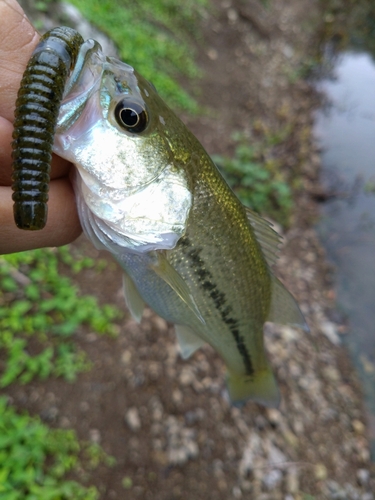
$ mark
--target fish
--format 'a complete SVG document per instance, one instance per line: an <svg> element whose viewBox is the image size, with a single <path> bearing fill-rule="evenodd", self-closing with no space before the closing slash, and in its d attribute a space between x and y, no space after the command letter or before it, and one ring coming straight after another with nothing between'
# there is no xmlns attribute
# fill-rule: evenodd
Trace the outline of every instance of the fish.
<svg viewBox="0 0 375 500"><path fill-rule="evenodd" d="M97 248L109 251L122 268L126 304L133 318L140 323L145 303L167 321L174 324L182 358L186 359L205 344L209 344L222 358L227 368L226 383L231 403L241 405L249 399L272 408L279 405L280 393L264 348L263 329L265 321L307 327L303 316L293 297L272 272L272 266L276 259L280 239L269 223L253 211L244 207L227 184L211 158L197 139L162 99L153 85L129 65L114 58L106 56L97 41L87 40L80 49L75 67L67 81L56 129L54 152L75 164L74 186L79 216L84 232Z"/></svg>

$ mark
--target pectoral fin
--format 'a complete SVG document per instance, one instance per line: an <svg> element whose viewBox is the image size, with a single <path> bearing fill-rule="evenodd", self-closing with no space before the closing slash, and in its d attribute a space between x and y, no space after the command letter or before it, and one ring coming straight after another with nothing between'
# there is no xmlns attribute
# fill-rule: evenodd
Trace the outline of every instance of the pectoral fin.
<svg viewBox="0 0 375 500"><path fill-rule="evenodd" d="M188 327L184 325L175 325L175 329L178 342L181 351L181 355L183 359L187 359L197 350L206 343L200 338Z"/></svg>
<svg viewBox="0 0 375 500"><path fill-rule="evenodd" d="M272 296L270 310L267 321L285 325L288 324L294 326L300 327L308 333L309 328L295 300L288 290L284 286L276 277L272 276Z"/></svg>
<svg viewBox="0 0 375 500"><path fill-rule="evenodd" d="M144 308L144 302L134 284L133 280L124 271L123 278L123 287L125 298L126 304L134 320L140 324Z"/></svg>
<svg viewBox="0 0 375 500"><path fill-rule="evenodd" d="M232 404L236 406L242 406L247 400L251 400L268 407L278 407L280 400L280 395L273 373L268 365L265 369L257 372L253 375L241 375L229 371L227 375L227 387Z"/></svg>
<svg viewBox="0 0 375 500"><path fill-rule="evenodd" d="M163 253L155 253L156 257L156 262L150 265L157 275L164 280L190 309L203 325L205 322L195 302L185 281L171 265Z"/></svg>

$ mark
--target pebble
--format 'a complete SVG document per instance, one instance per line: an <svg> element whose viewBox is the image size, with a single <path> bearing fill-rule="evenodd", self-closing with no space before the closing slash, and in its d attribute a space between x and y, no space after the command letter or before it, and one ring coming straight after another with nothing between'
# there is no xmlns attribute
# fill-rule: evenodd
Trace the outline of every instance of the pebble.
<svg viewBox="0 0 375 500"><path fill-rule="evenodd" d="M183 398L183 394L179 389L175 389L172 394L172 399L175 404L180 404L182 402Z"/></svg>
<svg viewBox="0 0 375 500"><path fill-rule="evenodd" d="M361 500L375 500L375 497L373 493L369 492L366 493L365 493L361 496Z"/></svg>
<svg viewBox="0 0 375 500"><path fill-rule="evenodd" d="M238 499L242 498L242 493L241 489L237 486L235 486L234 488L233 486L232 492L233 498Z"/></svg>
<svg viewBox="0 0 375 500"><path fill-rule="evenodd" d="M180 374L179 379L181 385L186 386L191 385L195 380L195 376L190 366L184 366Z"/></svg>
<svg viewBox="0 0 375 500"><path fill-rule="evenodd" d="M91 442L95 444L99 444L101 441L101 434L99 430L97 429L90 429L89 432L89 438Z"/></svg>
<svg viewBox="0 0 375 500"><path fill-rule="evenodd" d="M319 463L315 465L315 467L314 474L316 479L319 481L327 479L328 473L327 469L325 465L321 463Z"/></svg>
<svg viewBox="0 0 375 500"><path fill-rule="evenodd" d="M366 469L358 469L357 472L356 477L357 475L357 480L360 486L365 486L369 483L370 477L370 471Z"/></svg>
<svg viewBox="0 0 375 500"><path fill-rule="evenodd" d="M79 408L82 413L86 413L89 409L90 408L88 403L86 401L82 401L79 406Z"/></svg>
<svg viewBox="0 0 375 500"><path fill-rule="evenodd" d="M213 60L214 61L218 59L218 53L216 49L211 48L207 50L206 53L209 59Z"/></svg>
<svg viewBox="0 0 375 500"><path fill-rule="evenodd" d="M57 417L59 413L59 411L57 407L56 406L52 406L48 408L45 408L47 409L41 411L40 415L41 419L47 422L54 422Z"/></svg>
<svg viewBox="0 0 375 500"><path fill-rule="evenodd" d="M275 466L280 465L284 465L288 460L286 455L278 448L270 442L268 445L268 460L269 464Z"/></svg>
<svg viewBox="0 0 375 500"><path fill-rule="evenodd" d="M121 355L121 362L126 365L130 363L132 356L132 354L130 350L124 350L122 354Z"/></svg>
<svg viewBox="0 0 375 500"><path fill-rule="evenodd" d="M329 321L325 321L321 322L320 327L321 331L330 342L336 346L341 344L341 340L339 335L337 331L337 326L333 323Z"/></svg>
<svg viewBox="0 0 375 500"><path fill-rule="evenodd" d="M281 483L283 478L283 472L278 469L273 469L264 476L262 480L264 487L269 491L276 489Z"/></svg>
<svg viewBox="0 0 375 500"><path fill-rule="evenodd" d="M360 420L356 419L355 418L352 422L352 426L354 431L358 434L364 434L365 430L366 430L365 426Z"/></svg>
<svg viewBox="0 0 375 500"><path fill-rule="evenodd" d="M166 423L167 447L167 451L168 461L170 465L184 465L188 460L197 458L199 454L199 448L195 438L196 434L195 430L190 428L184 427L180 421L174 416L170 415L167 419Z"/></svg>
<svg viewBox="0 0 375 500"><path fill-rule="evenodd" d="M139 415L138 410L136 407L133 407L129 408L125 415L125 421L130 429L134 432L138 431L141 427L141 423Z"/></svg>
<svg viewBox="0 0 375 500"><path fill-rule="evenodd" d="M197 409L190 411L186 412L185 415L185 420L186 424L191 426L200 421L204 419L206 415L206 412L201 408L197 408Z"/></svg>
<svg viewBox="0 0 375 500"><path fill-rule="evenodd" d="M298 492L299 488L299 475L298 468L296 467L291 467L287 469L286 484L286 488L288 492L294 494Z"/></svg>

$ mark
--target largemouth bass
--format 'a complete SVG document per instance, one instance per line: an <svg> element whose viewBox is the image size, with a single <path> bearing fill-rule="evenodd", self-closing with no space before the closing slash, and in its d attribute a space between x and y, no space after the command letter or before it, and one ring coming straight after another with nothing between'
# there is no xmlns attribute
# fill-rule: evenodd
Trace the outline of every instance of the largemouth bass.
<svg viewBox="0 0 375 500"><path fill-rule="evenodd" d="M205 343L210 344L224 360L227 367L227 387L233 404L252 399L268 406L276 406L279 401L279 392L263 347L263 326L266 321L306 326L304 319L293 298L271 271L280 238L265 220L243 206L233 193L200 143L163 101L153 86L130 66L113 58L105 56L97 42L88 39L81 47L75 68L67 83L58 121L54 152L76 164L75 189L80 220L85 233L98 249L105 249L111 252L124 270L124 288L127 305L134 318L140 322L145 302L164 319L175 324L177 337L183 358L187 358Z"/></svg>

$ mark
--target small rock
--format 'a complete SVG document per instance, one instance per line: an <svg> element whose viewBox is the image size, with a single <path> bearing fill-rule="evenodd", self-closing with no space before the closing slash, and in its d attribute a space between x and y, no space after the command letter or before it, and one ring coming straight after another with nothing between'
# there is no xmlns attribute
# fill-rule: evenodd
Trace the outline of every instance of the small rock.
<svg viewBox="0 0 375 500"><path fill-rule="evenodd" d="M374 494L370 492L366 492L368 493L364 493L361 497L361 500L375 500Z"/></svg>
<svg viewBox="0 0 375 500"><path fill-rule="evenodd" d="M357 480L359 485L361 486L365 486L368 484L370 477L370 471L366 469L358 469L357 472Z"/></svg>
<svg viewBox="0 0 375 500"><path fill-rule="evenodd" d="M95 342L98 338L97 334L93 332L92 333L88 333L86 336L86 341L90 343Z"/></svg>
<svg viewBox="0 0 375 500"><path fill-rule="evenodd" d="M320 325L321 332L325 335L328 340L335 345L340 345L341 341L339 336L337 332L337 328L335 324L329 321L323 321Z"/></svg>
<svg viewBox="0 0 375 500"><path fill-rule="evenodd" d="M314 474L316 479L320 481L327 479L328 473L327 469L325 465L321 463L317 463L319 464L316 464Z"/></svg>
<svg viewBox="0 0 375 500"><path fill-rule="evenodd" d="M267 408L267 411L266 409L268 419L271 424L276 427L276 426L280 424L281 418L281 414L279 410L272 408Z"/></svg>
<svg viewBox="0 0 375 500"><path fill-rule="evenodd" d="M285 57L290 58L294 55L294 51L292 47L289 45L285 45L282 51L285 56Z"/></svg>
<svg viewBox="0 0 375 500"><path fill-rule="evenodd" d="M283 340L287 343L293 342L298 340L299 336L297 330L287 326L283 326L280 330L281 335Z"/></svg>
<svg viewBox="0 0 375 500"><path fill-rule="evenodd" d="M283 465L286 461L287 463L287 457L281 450L271 443L270 443L268 447L268 462L272 465Z"/></svg>
<svg viewBox="0 0 375 500"><path fill-rule="evenodd" d="M287 474L286 483L286 488L288 492L293 494L298 492L299 488L299 476L298 469L295 467L290 467L288 470Z"/></svg>
<svg viewBox="0 0 375 500"><path fill-rule="evenodd" d="M56 406L52 406L44 410L40 413L40 416L42 420L47 422L51 422L55 421L56 417L58 416L59 412L58 408Z"/></svg>
<svg viewBox="0 0 375 500"><path fill-rule="evenodd" d="M227 12L228 19L230 22L231 23L235 23L238 19L238 14L236 10L232 8L229 8Z"/></svg>
<svg viewBox="0 0 375 500"><path fill-rule="evenodd" d="M59 426L66 429L67 428L71 427L71 423L69 419L67 417L63 416L59 419Z"/></svg>
<svg viewBox="0 0 375 500"><path fill-rule="evenodd" d="M360 500L360 494L359 490L349 483L347 483L346 482L345 487L346 498L348 498L351 500Z"/></svg>
<svg viewBox="0 0 375 500"><path fill-rule="evenodd" d="M188 454L186 449L181 447L177 448L173 448L168 450L168 460L169 464L174 465L181 465L185 464L188 460Z"/></svg>
<svg viewBox="0 0 375 500"><path fill-rule="evenodd" d="M323 372L324 376L327 380L328 381L334 382L338 382L341 378L341 376L338 370L335 368L331 366L327 366L329 367L324 368Z"/></svg>
<svg viewBox="0 0 375 500"><path fill-rule="evenodd" d="M130 429L134 432L138 431L141 427L141 423L138 411L136 407L132 407L126 412L125 416L125 420Z"/></svg>
<svg viewBox="0 0 375 500"><path fill-rule="evenodd" d="M132 354L130 350L124 350L121 356L121 362L126 365L130 363L132 356Z"/></svg>
<svg viewBox="0 0 375 500"><path fill-rule="evenodd" d="M283 472L278 469L273 469L263 477L262 481L265 488L269 491L273 490L278 487L281 483L283 476Z"/></svg>
<svg viewBox="0 0 375 500"><path fill-rule="evenodd" d="M101 440L101 434L99 430L97 429L90 429L89 432L89 438L91 442L95 444L99 444Z"/></svg>
<svg viewBox="0 0 375 500"><path fill-rule="evenodd" d="M209 58L209 59L213 60L217 60L218 56L218 53L216 49L211 48L209 49L208 49L206 53Z"/></svg>
<svg viewBox="0 0 375 500"><path fill-rule="evenodd" d="M187 367L187 366L183 368L181 373L179 377L179 380L182 385L185 386L191 385L194 382L195 378L194 374L190 367Z"/></svg>
<svg viewBox="0 0 375 500"><path fill-rule="evenodd" d="M168 328L167 322L162 318L158 316L154 316L152 321L154 325L158 330L163 332L167 330Z"/></svg>
<svg viewBox="0 0 375 500"><path fill-rule="evenodd" d="M340 486L337 482L333 480L330 480L326 482L327 492L328 499L333 500L347 500L347 496L346 493Z"/></svg>
<svg viewBox="0 0 375 500"><path fill-rule="evenodd" d="M205 412L202 408L197 408L197 409L190 411L186 412L185 415L185 421L187 425L193 425L199 421L201 421L205 416Z"/></svg>
<svg viewBox="0 0 375 500"><path fill-rule="evenodd" d="M255 417L255 424L257 428L257 429L262 430L266 428L267 426L267 420L260 414Z"/></svg>
<svg viewBox="0 0 375 500"><path fill-rule="evenodd" d="M87 412L89 409L89 405L86 401L82 401L79 406L80 411L83 413Z"/></svg>
<svg viewBox="0 0 375 500"><path fill-rule="evenodd" d="M242 498L242 493L241 489L237 486L234 486L232 490L232 494L235 499L239 499Z"/></svg>
<svg viewBox="0 0 375 500"><path fill-rule="evenodd" d="M365 426L362 422L357 419L354 419L351 424L352 424L353 430L358 434L364 434L365 430Z"/></svg>
<svg viewBox="0 0 375 500"><path fill-rule="evenodd" d="M177 404L181 403L183 399L183 395L181 391L179 389L175 389L172 394L172 399L175 404Z"/></svg>

